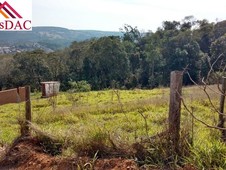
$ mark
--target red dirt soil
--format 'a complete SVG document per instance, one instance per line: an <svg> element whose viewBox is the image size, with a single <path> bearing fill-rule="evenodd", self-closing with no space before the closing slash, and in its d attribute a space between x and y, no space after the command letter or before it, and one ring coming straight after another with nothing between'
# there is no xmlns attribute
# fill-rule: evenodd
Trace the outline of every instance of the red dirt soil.
<svg viewBox="0 0 226 170"><path fill-rule="evenodd" d="M67 158L63 158L59 156L52 156L48 154L44 153L44 150L40 143L38 139L30 137L25 138L20 138L15 141L11 148L7 149L0 147L0 170L72 170L81 169L92 170L90 169L99 170L143 170L147 169L156 170L160 170L161 168L150 168L144 166L139 168L137 164L136 164L134 160L120 158L98 159L93 162L93 158L83 157ZM197 170L192 165L188 165L183 168L179 168L176 170ZM164 168L164 170L169 170L169 168Z"/></svg>
<svg viewBox="0 0 226 170"><path fill-rule="evenodd" d="M0 170L53 170L74 170L79 168L82 169L92 169L92 159L85 157L67 158L63 158L55 156L51 156L43 152L43 148L39 144L38 140L34 138L27 138L25 139L19 139L9 148L0 162ZM139 169L136 163L132 160L125 159L119 158L113 158L111 159L97 159L94 164L94 169L97 170L137 170ZM4 152L1 149L0 152Z"/></svg>

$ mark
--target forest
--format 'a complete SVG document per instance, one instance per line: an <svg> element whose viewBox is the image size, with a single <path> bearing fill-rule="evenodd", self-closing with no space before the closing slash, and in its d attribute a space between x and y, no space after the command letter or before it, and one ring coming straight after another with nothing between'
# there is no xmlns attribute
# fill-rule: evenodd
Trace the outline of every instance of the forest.
<svg viewBox="0 0 226 170"><path fill-rule="evenodd" d="M216 22L210 22L205 19L201 20L197 20L192 16L188 16L180 21L164 21L157 31L142 32L136 27L125 25L120 30L124 36L111 36L92 39L80 42L75 41L68 47L64 49L48 53L38 49L36 50L13 54L5 54L0 56L0 89L5 89L27 85L31 86L32 90L39 90L40 86L40 82L53 80L61 82L61 90L65 91L69 89L73 86L73 82L82 82L90 86L92 90L99 90L111 88L129 89L140 88L147 89L162 86L169 86L169 75L172 70L188 70L194 81L199 82L207 75L210 69L214 69L215 73L221 76L225 73L225 67L226 59L225 55L226 49L226 21ZM183 81L184 85L192 84L190 78L185 76ZM214 67L210 66L214 63Z"/></svg>

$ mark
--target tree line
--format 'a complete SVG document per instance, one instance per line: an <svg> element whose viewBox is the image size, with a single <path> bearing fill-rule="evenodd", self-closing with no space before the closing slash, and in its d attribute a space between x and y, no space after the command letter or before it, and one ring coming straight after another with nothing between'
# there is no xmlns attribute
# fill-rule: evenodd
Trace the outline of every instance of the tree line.
<svg viewBox="0 0 226 170"><path fill-rule="evenodd" d="M74 82L85 81L90 84L93 90L99 90L107 88L121 88L125 89L140 88L152 88L160 86L168 86L170 72L174 70L182 70L186 68L194 81L198 82L209 73L209 69L214 69L218 75L225 74L225 69L226 59L225 55L226 49L226 21L211 23L206 20L196 20L193 16L189 16L180 21L164 21L157 31L142 32L136 27L126 25L120 30L124 33L122 37L114 36L103 37L96 39L92 39L80 42L73 42L69 47L62 50L49 53L39 50L17 53L14 55L0 55L0 89L29 85L35 90L40 88L40 82L53 80L60 81L62 90L67 90L71 88L70 82ZM192 84L191 80L185 76L183 81L185 85Z"/></svg>

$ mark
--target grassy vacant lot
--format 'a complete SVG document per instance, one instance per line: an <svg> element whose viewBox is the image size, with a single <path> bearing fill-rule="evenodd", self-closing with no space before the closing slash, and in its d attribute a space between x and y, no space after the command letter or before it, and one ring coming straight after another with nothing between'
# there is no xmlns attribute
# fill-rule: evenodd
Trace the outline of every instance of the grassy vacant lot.
<svg viewBox="0 0 226 170"><path fill-rule="evenodd" d="M182 130L181 135L185 144L180 147L185 150L180 158L171 158L167 147L161 138L144 143L145 139L153 136L166 130L167 126L169 95L169 89L163 88L150 90L114 90L98 91L82 93L60 93L56 98L40 99L40 93L32 94L32 127L34 135L39 135L38 132L42 132L52 137L62 144L62 151L61 155L65 156L78 155L87 155L93 157L96 153L100 157L112 155L136 158L140 164L151 164L160 167L169 164L173 166L183 166L183 164L189 164L193 165L199 169L226 169L226 145L220 142L220 132L214 129L210 129L192 118L190 114L182 106L182 113L181 124ZM19 135L20 127L18 122L24 118L24 103L19 104L11 104L0 106L0 142L4 145L8 145ZM187 106L191 109L196 117L211 125L217 126L218 120L218 115L214 110L207 98L204 92L197 87L187 87L183 89L183 96ZM208 89L208 91L214 106L218 109L220 95ZM216 87L212 86L211 88L217 91Z"/></svg>

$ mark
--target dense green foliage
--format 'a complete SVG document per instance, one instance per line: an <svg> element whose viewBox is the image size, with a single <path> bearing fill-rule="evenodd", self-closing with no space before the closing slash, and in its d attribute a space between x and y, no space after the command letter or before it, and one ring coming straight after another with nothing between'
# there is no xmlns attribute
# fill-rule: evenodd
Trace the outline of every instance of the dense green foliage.
<svg viewBox="0 0 226 170"><path fill-rule="evenodd" d="M67 48L62 50L49 53L39 50L28 52L18 53L13 56L0 56L0 88L8 88L14 86L20 86L28 84L32 86L32 89L39 89L41 81L55 80L60 81L62 90L67 90L71 88L69 82L85 81L91 85L92 89L99 90L112 87L127 89L138 88L153 88L159 86L165 86L169 85L169 75L171 71L187 69L194 80L198 82L207 75L210 69L210 65L216 61L213 68L217 73L222 73L226 62L225 52L226 28L226 21L215 23L210 23L206 20L196 20L192 17L186 17L181 21L164 21L162 26L155 32L142 33L137 29L126 24L122 30L123 37L111 36L79 42L74 42ZM184 77L184 84L191 84L190 78Z"/></svg>

